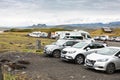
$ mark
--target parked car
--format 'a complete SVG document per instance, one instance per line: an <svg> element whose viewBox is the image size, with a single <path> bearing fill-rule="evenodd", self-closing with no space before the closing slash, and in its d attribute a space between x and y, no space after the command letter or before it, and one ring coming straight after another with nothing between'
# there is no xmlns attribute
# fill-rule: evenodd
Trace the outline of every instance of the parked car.
<svg viewBox="0 0 120 80"><path fill-rule="evenodd" d="M33 33L29 33L28 36L35 37L40 37L41 36L41 32L31 32Z"/></svg>
<svg viewBox="0 0 120 80"><path fill-rule="evenodd" d="M120 37L116 37L115 41L118 42L120 42Z"/></svg>
<svg viewBox="0 0 120 80"><path fill-rule="evenodd" d="M92 68L96 70L106 71L108 73L112 73L116 70L120 69L120 47L105 47L107 48L103 48L99 50L95 53L93 53L87 56L85 62L85 66L88 68Z"/></svg>
<svg viewBox="0 0 120 80"><path fill-rule="evenodd" d="M90 42L85 41L81 41L83 42L80 42L72 46L73 47L64 48L61 53L61 60L66 61L72 61L70 60L75 61L75 63L79 64L83 64L86 56L91 53L94 52L100 48L106 47L106 44L96 42L92 42L88 41Z"/></svg>
<svg viewBox="0 0 120 80"><path fill-rule="evenodd" d="M100 37L99 36L95 36L94 39L95 40L100 40Z"/></svg>
<svg viewBox="0 0 120 80"><path fill-rule="evenodd" d="M72 40L74 41L70 40L58 40L58 41L53 43L49 45L46 45L44 48L44 54L47 55L52 56L58 58L56 57L60 57L61 51L63 48L72 46L80 41L76 41Z"/></svg>
<svg viewBox="0 0 120 80"><path fill-rule="evenodd" d="M107 40L111 41L115 41L116 37L111 37Z"/></svg>
<svg viewBox="0 0 120 80"><path fill-rule="evenodd" d="M107 35L103 35L105 36L100 36L100 40L104 41L109 39L109 36Z"/></svg>

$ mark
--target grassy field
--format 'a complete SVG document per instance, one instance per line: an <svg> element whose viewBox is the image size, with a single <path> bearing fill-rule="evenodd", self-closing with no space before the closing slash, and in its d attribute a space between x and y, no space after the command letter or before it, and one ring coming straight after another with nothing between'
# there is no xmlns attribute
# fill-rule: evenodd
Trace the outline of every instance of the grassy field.
<svg viewBox="0 0 120 80"><path fill-rule="evenodd" d="M120 28L114 28L112 33L105 33L102 29L98 29L89 31L90 33L93 37L96 36L103 35L116 36L120 36Z"/></svg>
<svg viewBox="0 0 120 80"><path fill-rule="evenodd" d="M36 40L41 40L42 47L43 46L49 44L55 41L54 39L39 38L35 38L27 36L27 34L30 32L24 32L25 31L27 30L19 30L20 32L17 32L16 30L18 29L15 29L15 31L16 32L5 32L0 34L0 52L10 51L25 52L34 52L35 54L36 50ZM116 28L115 30L114 28L112 33L107 33L103 32L103 31L102 29L92 30L87 31L94 37L94 36L105 35L116 36L120 36L120 28ZM60 30L64 30L65 29L61 29L57 28L59 29L55 28L51 28L53 29L37 29L40 30L47 32L50 32L51 30L53 31L58 30L56 31ZM38 52L42 52L42 49L38 51ZM23 31L22 33L21 31Z"/></svg>
<svg viewBox="0 0 120 80"><path fill-rule="evenodd" d="M26 35L29 33L21 32L7 32L0 34L0 52L10 51L25 52L36 52L36 40L40 40L41 41L41 45L43 46L51 43L55 41L56 40L51 39L39 38L33 38Z"/></svg>

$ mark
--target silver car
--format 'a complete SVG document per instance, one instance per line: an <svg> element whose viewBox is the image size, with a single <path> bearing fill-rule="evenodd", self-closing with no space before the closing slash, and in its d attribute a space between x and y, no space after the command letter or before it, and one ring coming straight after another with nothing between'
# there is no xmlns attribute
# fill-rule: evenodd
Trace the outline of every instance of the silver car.
<svg viewBox="0 0 120 80"><path fill-rule="evenodd" d="M46 45L44 48L44 54L47 55L52 56L57 58L60 57L61 53L61 51L63 48L72 46L80 41L70 40L58 40L58 41L49 45Z"/></svg>
<svg viewBox="0 0 120 80"><path fill-rule="evenodd" d="M64 61L73 61L78 64L83 64L87 55L97 51L99 49L105 47L107 47L106 44L95 42L90 42L82 41L76 44L71 47L64 48L61 53L61 60Z"/></svg>
<svg viewBox="0 0 120 80"><path fill-rule="evenodd" d="M88 68L92 68L96 70L106 71L108 73L114 73L114 71L120 69L120 47L105 47L107 48L103 48L99 50L95 53L93 53L87 56L85 62L85 66Z"/></svg>

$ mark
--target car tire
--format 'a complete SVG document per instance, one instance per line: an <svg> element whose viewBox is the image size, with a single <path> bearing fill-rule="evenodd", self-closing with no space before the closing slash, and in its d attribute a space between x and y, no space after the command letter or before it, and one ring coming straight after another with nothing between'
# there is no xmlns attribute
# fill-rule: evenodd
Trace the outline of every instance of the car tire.
<svg viewBox="0 0 120 80"><path fill-rule="evenodd" d="M60 52L62 51L58 50L54 50L53 53L53 57L58 58L60 57Z"/></svg>
<svg viewBox="0 0 120 80"><path fill-rule="evenodd" d="M75 63L78 64L83 64L85 59L86 58L82 55L77 55L77 57L75 59Z"/></svg>
<svg viewBox="0 0 120 80"><path fill-rule="evenodd" d="M115 69L115 65L113 63L109 63L106 68L106 73L110 74L114 73Z"/></svg>

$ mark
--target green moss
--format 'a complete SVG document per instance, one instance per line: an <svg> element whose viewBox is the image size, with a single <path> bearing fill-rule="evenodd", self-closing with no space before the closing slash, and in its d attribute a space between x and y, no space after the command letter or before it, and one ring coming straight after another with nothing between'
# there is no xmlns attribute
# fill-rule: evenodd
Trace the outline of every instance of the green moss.
<svg viewBox="0 0 120 80"><path fill-rule="evenodd" d="M4 80L16 80L17 77L8 73L4 74Z"/></svg>

